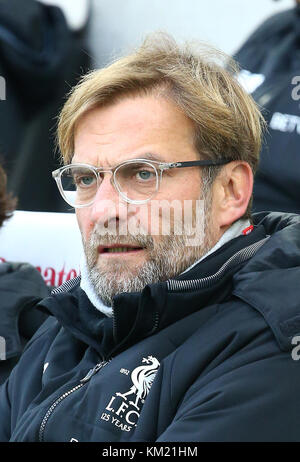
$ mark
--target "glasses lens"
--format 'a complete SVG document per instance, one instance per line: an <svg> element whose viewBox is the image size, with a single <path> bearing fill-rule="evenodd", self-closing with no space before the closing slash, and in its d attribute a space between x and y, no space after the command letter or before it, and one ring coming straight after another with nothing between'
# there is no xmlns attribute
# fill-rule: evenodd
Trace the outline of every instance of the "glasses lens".
<svg viewBox="0 0 300 462"><path fill-rule="evenodd" d="M121 165L115 172L115 180L119 189L129 200L138 201L143 201L148 199L157 191L158 185L158 177L156 169L150 164L146 162L142 162L131 162Z"/></svg>
<svg viewBox="0 0 300 462"><path fill-rule="evenodd" d="M65 199L71 206L76 207L86 205L92 202L97 191L97 176L93 169L86 167L79 166L73 165L75 166L70 166L64 170L61 175L61 183L63 194Z"/></svg>

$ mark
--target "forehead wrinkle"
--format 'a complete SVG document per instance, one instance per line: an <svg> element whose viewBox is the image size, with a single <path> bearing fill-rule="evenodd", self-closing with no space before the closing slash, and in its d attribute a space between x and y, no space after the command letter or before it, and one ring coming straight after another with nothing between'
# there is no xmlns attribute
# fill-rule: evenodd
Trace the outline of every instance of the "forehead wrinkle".
<svg viewBox="0 0 300 462"><path fill-rule="evenodd" d="M118 139L121 132L121 135L125 134L129 131L133 131L139 134L141 129L146 129L149 122L152 125L149 128L149 136L154 132L152 131L161 132L168 131L170 128L168 124L164 125L161 120L154 115L148 121L148 117L139 117L135 119L131 116L129 121L123 118L119 118L116 120L108 122L107 127L99 126L94 125L98 122L92 121L89 123L83 123L86 121L82 121L78 126L75 132L75 137L83 130L84 132L87 128L88 133L93 136L99 138L111 137L113 142L116 137ZM100 140L94 142L105 145L110 143L110 141L104 141Z"/></svg>

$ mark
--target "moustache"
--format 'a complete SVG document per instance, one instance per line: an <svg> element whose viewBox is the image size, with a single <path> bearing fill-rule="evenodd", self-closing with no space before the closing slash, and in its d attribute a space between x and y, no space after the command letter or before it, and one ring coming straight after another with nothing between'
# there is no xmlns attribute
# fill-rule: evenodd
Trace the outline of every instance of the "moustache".
<svg viewBox="0 0 300 462"><path fill-rule="evenodd" d="M95 248L99 246L122 245L124 246L128 245L136 247L146 247L151 250L154 248L154 241L151 235L145 235L141 234L133 236L129 234L127 236L121 235L120 236L116 235L108 235L104 236L98 233L96 229L91 233L88 243L89 247L93 247Z"/></svg>

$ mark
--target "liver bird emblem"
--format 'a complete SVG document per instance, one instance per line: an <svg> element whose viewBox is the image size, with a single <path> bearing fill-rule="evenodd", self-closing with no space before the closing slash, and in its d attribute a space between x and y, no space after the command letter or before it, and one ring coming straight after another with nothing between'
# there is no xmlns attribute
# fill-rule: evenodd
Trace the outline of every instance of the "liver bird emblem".
<svg viewBox="0 0 300 462"><path fill-rule="evenodd" d="M134 369L131 374L131 378L133 385L128 392L124 393L116 393L116 395L121 397L127 401L127 396L132 394L136 394L136 398L135 401L129 401L129 403L139 410L138 404L139 400L143 403L150 390L158 369L160 365L159 361L153 356L148 356L147 358L143 358L142 363L146 364Z"/></svg>

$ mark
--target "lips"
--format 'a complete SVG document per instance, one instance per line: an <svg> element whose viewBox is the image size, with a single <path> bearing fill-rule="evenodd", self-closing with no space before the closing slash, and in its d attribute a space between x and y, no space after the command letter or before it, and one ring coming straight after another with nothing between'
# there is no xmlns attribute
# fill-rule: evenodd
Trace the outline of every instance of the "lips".
<svg viewBox="0 0 300 462"><path fill-rule="evenodd" d="M99 246L98 249L99 254L122 253L135 252L137 252L143 250L143 247L134 246L130 245L126 245L114 244L115 245L105 246Z"/></svg>

